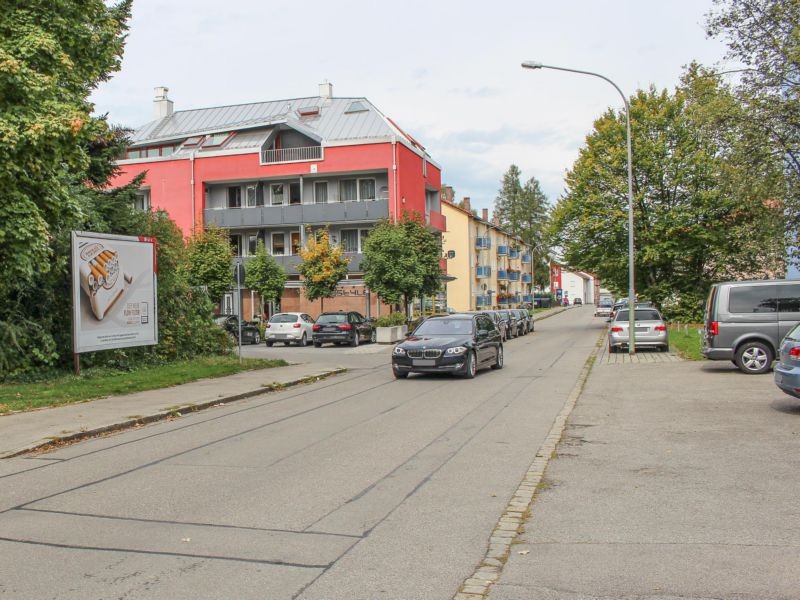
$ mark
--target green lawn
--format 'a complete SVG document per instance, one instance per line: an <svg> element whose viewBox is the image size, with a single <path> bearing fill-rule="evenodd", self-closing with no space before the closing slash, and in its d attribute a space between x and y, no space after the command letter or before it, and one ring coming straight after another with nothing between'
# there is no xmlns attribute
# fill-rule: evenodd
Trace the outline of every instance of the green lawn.
<svg viewBox="0 0 800 600"><path fill-rule="evenodd" d="M244 359L243 364L239 364L238 357L225 356L221 357L207 357L155 366L142 367L131 371L123 371L106 368L98 369L86 369L80 377L66 374L35 383L20 383L0 384L0 414L85 401L113 395L120 395L172 386L201 379L225 376L246 370L269 368L288 365L285 360Z"/></svg>
<svg viewBox="0 0 800 600"><path fill-rule="evenodd" d="M688 360L703 360L703 356L701 352L702 342L701 336L697 333L698 329L702 329L702 325L698 324L681 325L675 324L670 326L669 333L670 345L679 355Z"/></svg>

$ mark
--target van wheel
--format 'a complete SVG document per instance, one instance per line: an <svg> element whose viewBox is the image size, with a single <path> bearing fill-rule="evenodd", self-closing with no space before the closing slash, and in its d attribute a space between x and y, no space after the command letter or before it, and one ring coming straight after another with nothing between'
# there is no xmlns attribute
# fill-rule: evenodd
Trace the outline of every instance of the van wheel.
<svg viewBox="0 0 800 600"><path fill-rule="evenodd" d="M754 341L743 343L736 351L735 359L737 367L743 372L747 374L763 374L770 370L773 359L773 352L765 343Z"/></svg>

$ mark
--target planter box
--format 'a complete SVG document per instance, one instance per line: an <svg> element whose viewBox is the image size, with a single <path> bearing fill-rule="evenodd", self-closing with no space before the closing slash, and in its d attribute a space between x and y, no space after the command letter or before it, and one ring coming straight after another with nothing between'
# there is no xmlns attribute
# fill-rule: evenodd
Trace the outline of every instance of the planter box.
<svg viewBox="0 0 800 600"><path fill-rule="evenodd" d="M406 326L393 326L389 327L376 327L376 339L377 343L387 344L394 343L404 338L406 336L402 329L406 329Z"/></svg>

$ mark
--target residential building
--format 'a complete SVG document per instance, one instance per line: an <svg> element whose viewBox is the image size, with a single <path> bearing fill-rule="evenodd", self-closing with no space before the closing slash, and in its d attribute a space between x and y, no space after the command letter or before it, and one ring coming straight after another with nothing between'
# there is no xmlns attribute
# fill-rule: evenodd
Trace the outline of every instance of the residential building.
<svg viewBox="0 0 800 600"><path fill-rule="evenodd" d="M332 241L343 248L349 261L349 272L336 298L325 301L324 310L355 310L375 316L382 308L364 286L360 266L364 241L378 220L399 218L405 211L419 213L436 232L446 229L438 198L441 182L440 166L430 158L424 147L363 97L334 98L331 83L320 84L318 96L209 108L175 111L166 87L156 88L154 120L135 130L126 158L118 162L121 170L113 185L123 185L145 172L140 206L166 210L186 235L212 223L229 231L236 258L245 262L254 255L259 239L286 271L289 279L280 304L282 310L318 314L321 302L310 303L301 293L298 254L310 232L329 226ZM256 316L260 303L256 293L246 291L242 300L244 318ZM231 297L222 302L223 311L230 308Z"/></svg>
<svg viewBox="0 0 800 600"><path fill-rule="evenodd" d="M571 305L577 297L585 304L595 303L599 293L599 280L592 274L570 269L556 262L551 262L550 269L551 292L556 296L557 301L562 302L565 298Z"/></svg>
<svg viewBox="0 0 800 600"><path fill-rule="evenodd" d="M460 206L443 199L441 204L447 227L443 237L443 249L446 256L453 255L447 261L447 274L454 279L447 282L447 305L457 311L473 310L485 308L513 308L533 303L532 283L533 279L531 250L521 239L500 227L498 223L489 221L488 209L484 209L480 218L472 211L470 198L465 198Z"/></svg>

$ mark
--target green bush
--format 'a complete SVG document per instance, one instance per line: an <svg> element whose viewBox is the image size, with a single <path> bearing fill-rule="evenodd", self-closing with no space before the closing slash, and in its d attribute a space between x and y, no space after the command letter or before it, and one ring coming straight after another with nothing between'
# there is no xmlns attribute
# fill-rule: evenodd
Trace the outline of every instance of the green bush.
<svg viewBox="0 0 800 600"><path fill-rule="evenodd" d="M401 326L406 324L406 314L402 311L391 312L389 315L383 315L377 318L375 322L376 326L381 327Z"/></svg>

